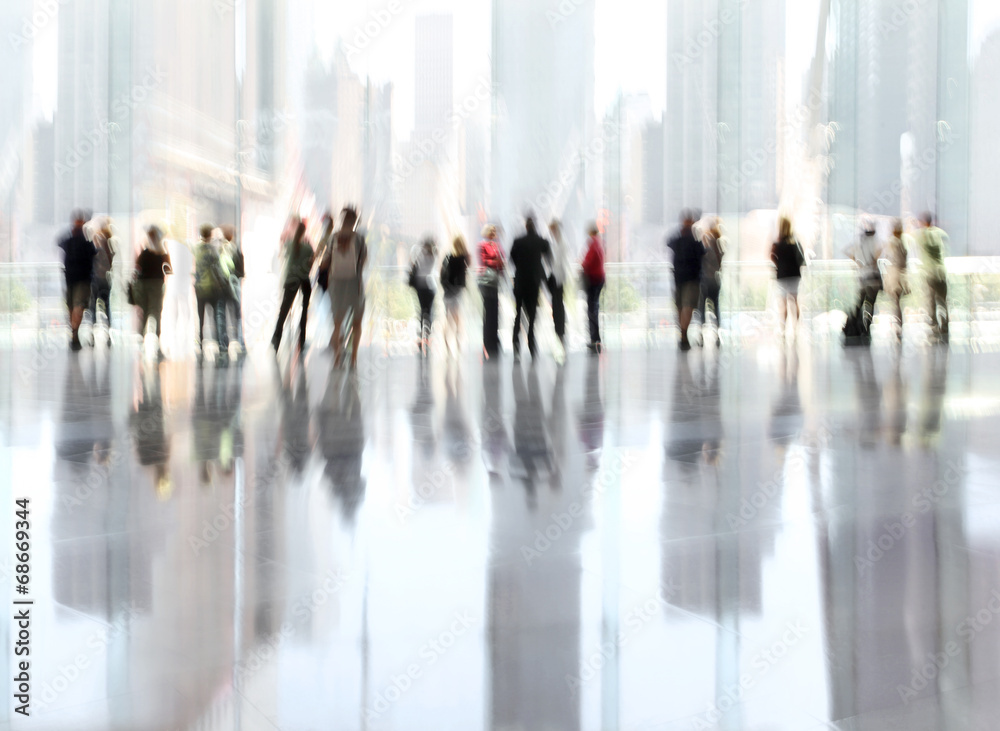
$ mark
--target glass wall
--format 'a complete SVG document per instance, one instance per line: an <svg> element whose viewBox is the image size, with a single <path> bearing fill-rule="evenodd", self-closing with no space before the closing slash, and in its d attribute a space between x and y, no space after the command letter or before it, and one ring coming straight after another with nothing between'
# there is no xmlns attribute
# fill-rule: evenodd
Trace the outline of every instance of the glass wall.
<svg viewBox="0 0 1000 731"><path fill-rule="evenodd" d="M816 262L836 262L858 235L860 218L871 215L885 237L895 216L912 225L917 214L930 210L949 234L952 255L1000 254L990 211L998 190L996 133L1000 92L991 79L1000 66L1000 8L990 0L497 0L491 2L373 0L357 3L298 0L6 0L0 14L3 39L0 196L0 255L9 264L57 263L56 239L75 207L111 217L122 251L134 253L142 245L144 225L159 222L176 242L193 242L200 222L237 224L248 258L248 281L272 291L275 251L289 213L305 215L315 236L323 211L358 205L378 269L372 270L385 319L410 314L401 274L414 244L430 233L444 249L456 234L475 243L485 222L499 223L506 245L520 231L525 213L561 221L574 258L582 251L586 222L599 222L614 275L605 298L610 317L640 312L634 324L645 331L669 317L669 272L664 242L685 207L721 217L728 246L724 312L760 311L767 303L768 253L779 214L791 216L803 247ZM831 263L816 268L818 302L828 305L837 271Z"/></svg>

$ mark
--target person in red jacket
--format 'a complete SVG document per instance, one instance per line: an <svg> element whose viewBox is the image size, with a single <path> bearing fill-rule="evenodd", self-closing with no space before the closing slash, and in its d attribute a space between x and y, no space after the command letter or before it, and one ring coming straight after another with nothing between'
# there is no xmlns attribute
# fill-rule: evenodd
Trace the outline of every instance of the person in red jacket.
<svg viewBox="0 0 1000 731"><path fill-rule="evenodd" d="M503 251L497 239L497 228L492 225L486 225L482 232L482 239L478 247L479 268L478 273L478 283L484 306L483 329L483 343L484 353L487 359L497 356L500 352L499 329L499 288L506 266Z"/></svg>
<svg viewBox="0 0 1000 731"><path fill-rule="evenodd" d="M588 238L587 249L582 262L583 276L587 297L590 340L589 349L596 353L601 351L601 341L599 329L599 307L600 295L605 283L605 256L603 247L596 224L592 223L588 225Z"/></svg>

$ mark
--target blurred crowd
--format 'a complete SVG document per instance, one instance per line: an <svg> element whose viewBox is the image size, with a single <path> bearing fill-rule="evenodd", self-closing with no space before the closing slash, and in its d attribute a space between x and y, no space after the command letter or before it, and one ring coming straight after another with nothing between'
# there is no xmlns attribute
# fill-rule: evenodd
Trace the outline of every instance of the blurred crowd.
<svg viewBox="0 0 1000 731"><path fill-rule="evenodd" d="M477 291L481 299L483 360L496 359L503 351L500 335L501 292L509 292L513 301L512 355L519 360L524 340L532 359L538 356L535 321L541 301L547 299L558 346L554 356L561 361L566 355L567 304L580 291L586 298L587 346L591 353L601 353L600 302L606 279L604 246L598 224L588 223L580 257L573 256L559 220L553 220L542 231L530 213L508 248L503 245L499 226L486 224L475 248L458 234L442 252L433 236L427 236L410 251L406 282L416 295L417 349L424 358L430 353L437 298L443 299L444 322L436 329L449 356L459 353L467 339L463 302L468 292ZM119 245L110 220L75 211L70 231L58 242L64 256L66 295L73 351L83 347L79 332L87 312L95 326L102 318L107 324L107 343L111 346L111 292L117 280L138 314L138 334L155 336L157 356L165 357L160 345L164 319L172 323L182 339L192 318L190 293L193 289L198 324L192 341L199 361L213 354L219 364L246 356L243 328L244 253L234 226L204 223L196 243L168 240L158 225L146 227L143 248L133 260ZM356 367L365 318L368 247L357 209L345 205L338 217L323 215L314 244L306 221L291 215L278 242L279 306L270 345L278 353L290 313L294 354L305 352L312 293L319 289L334 321L329 344L336 366ZM894 338L902 338L903 312L900 299L911 293L909 263L917 261L933 339L947 342L948 322L946 257L948 238L928 212L910 234L896 218L888 235L880 237L875 219L864 219L857 239L844 253L857 266L858 300L846 309L843 336L846 345L870 344L876 300L882 296L892 318ZM669 236L665 247L671 261L680 351L711 341L720 346L722 275L727 243L720 219L685 209L676 232ZM779 334L795 333L799 316L798 287L811 258L803 248L789 217L780 217L770 255L774 268ZM211 310L211 345L204 339L206 314ZM688 336L695 316L702 326L697 340Z"/></svg>

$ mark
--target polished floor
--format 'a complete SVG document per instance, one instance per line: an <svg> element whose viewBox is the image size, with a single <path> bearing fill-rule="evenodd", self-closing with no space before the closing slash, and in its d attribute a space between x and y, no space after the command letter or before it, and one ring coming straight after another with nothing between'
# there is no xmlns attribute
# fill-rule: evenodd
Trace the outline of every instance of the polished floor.
<svg viewBox="0 0 1000 731"><path fill-rule="evenodd" d="M13 535L15 497L31 497L32 716L15 715L12 692L3 693L0 729L314 731L331 729L534 730L759 729L763 731L997 729L1000 716L1000 379L1000 356L928 348L845 350L834 344L766 344L718 351L639 350L518 363L364 355L358 375L332 370L325 352L290 363L257 352L238 366L142 361L132 349L0 353L4 537ZM0 552L5 602L12 606L13 555L9 544ZM14 677L13 633L4 621L3 677Z"/></svg>

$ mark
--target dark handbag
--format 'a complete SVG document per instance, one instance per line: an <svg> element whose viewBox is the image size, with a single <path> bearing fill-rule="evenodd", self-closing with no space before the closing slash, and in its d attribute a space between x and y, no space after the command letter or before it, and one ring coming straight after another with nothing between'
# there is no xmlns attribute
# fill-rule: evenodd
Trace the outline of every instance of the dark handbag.
<svg viewBox="0 0 1000 731"><path fill-rule="evenodd" d="M134 306L136 303L134 293L134 283L130 282L127 286L126 293L127 299L127 303Z"/></svg>
<svg viewBox="0 0 1000 731"><path fill-rule="evenodd" d="M329 269L321 266L318 271L317 276L317 285L324 291L328 290L329 282Z"/></svg>
<svg viewBox="0 0 1000 731"><path fill-rule="evenodd" d="M418 266L415 261L411 266L409 271L408 280L408 286L417 290L418 286L418 281L419 277L418 272Z"/></svg>

